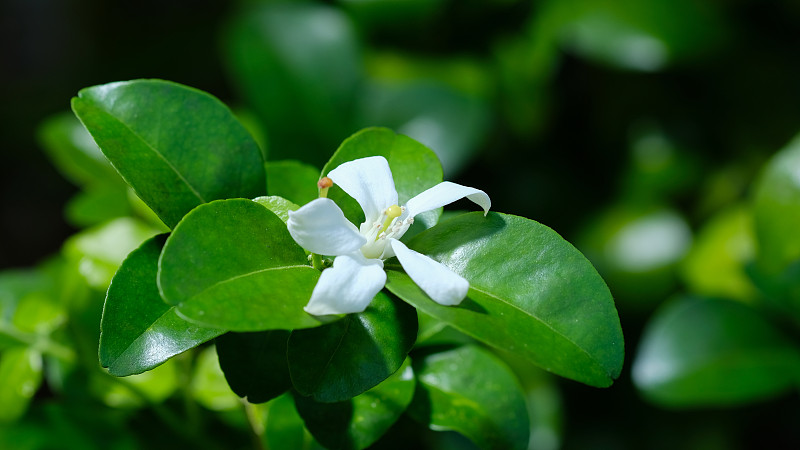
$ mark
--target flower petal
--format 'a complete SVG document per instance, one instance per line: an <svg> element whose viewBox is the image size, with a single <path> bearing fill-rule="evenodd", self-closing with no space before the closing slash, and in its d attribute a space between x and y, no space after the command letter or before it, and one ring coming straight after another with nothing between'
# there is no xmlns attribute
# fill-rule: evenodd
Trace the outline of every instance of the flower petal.
<svg viewBox="0 0 800 450"><path fill-rule="evenodd" d="M373 156L347 162L330 171L327 176L337 185L358 202L365 214L367 221L376 221L387 207L397 204L398 198L389 164L383 156Z"/></svg>
<svg viewBox="0 0 800 450"><path fill-rule="evenodd" d="M308 305L304 308L306 312L315 315L322 315L355 313L364 311L375 296L385 285L386 275L383 269L383 261L376 259L366 259L359 251L352 254L335 257L333 267L324 270L314 289Z"/></svg>
<svg viewBox="0 0 800 450"><path fill-rule="evenodd" d="M351 253L357 250L366 243L366 238L360 234L357 228L346 219L342 211L332 200L325 198L318 198L308 203L296 211L289 211L287 225L290 235L300 246L313 253L336 256Z"/></svg>
<svg viewBox="0 0 800 450"><path fill-rule="evenodd" d="M407 217L413 217L421 213L438 208L456 201L465 197L482 207L486 216L491 206L491 202L488 195L484 192L480 190L450 182L445 181L436 185L417 195L408 201L406 205L407 211Z"/></svg>
<svg viewBox="0 0 800 450"><path fill-rule="evenodd" d="M429 296L437 303L448 306L457 305L466 297L469 287L469 282L440 263L422 254L412 250L396 239L391 239L390 244L401 265L412 280Z"/></svg>

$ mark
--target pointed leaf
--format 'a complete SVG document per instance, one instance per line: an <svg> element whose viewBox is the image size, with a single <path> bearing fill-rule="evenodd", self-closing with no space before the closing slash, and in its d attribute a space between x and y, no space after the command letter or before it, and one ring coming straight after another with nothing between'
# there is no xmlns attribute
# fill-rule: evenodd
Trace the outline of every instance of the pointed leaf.
<svg viewBox="0 0 800 450"><path fill-rule="evenodd" d="M368 128L353 135L344 141L325 166L322 173L326 175L341 164L345 162L370 156L384 156L389 163L398 197L399 202L402 206L411 198L442 181L442 169L437 157L431 150L418 142L406 136L397 134L393 131L385 128ZM349 220L358 226L365 220L363 212L357 202L335 185L330 190L328 196L340 206ZM441 213L441 208L418 215L414 220L425 228L433 227Z"/></svg>
<svg viewBox="0 0 800 450"><path fill-rule="evenodd" d="M663 405L684 407L737 404L765 398L795 387L800 373L800 354L791 340L784 336L754 310L743 304L731 301L690 298L684 298L666 305L656 312L644 332L632 369L634 383L648 398Z"/></svg>
<svg viewBox="0 0 800 450"><path fill-rule="evenodd" d="M264 403L282 394L292 387L291 380L289 374L286 355L289 332L284 330L272 330L263 332L243 333L228 333L217 338L216 343L220 366L231 389L239 396L245 398L250 403Z"/></svg>
<svg viewBox="0 0 800 450"><path fill-rule="evenodd" d="M111 375L124 376L145 372L161 364L171 357L190 349L219 335L225 331L197 326L182 319L175 312L175 307L164 303L160 296L156 282L158 259L167 236L159 235L147 241L129 255L115 275L107 293L101 324L99 355L101 365L108 368Z"/></svg>
<svg viewBox="0 0 800 450"><path fill-rule="evenodd" d="M294 396L297 409L314 437L327 448L360 450L367 447L379 439L400 416L412 400L415 383L413 370L408 358L400 369L380 384L365 392L349 400L335 403L321 403L299 395Z"/></svg>
<svg viewBox="0 0 800 450"><path fill-rule="evenodd" d="M417 334L417 320L415 311L407 305L381 291L363 313L346 315L343 319L325 326L308 330L293 331L288 344L288 355L290 374L295 388L300 393L321 402L335 402L347 400L366 391L382 382L399 368L413 345Z"/></svg>
<svg viewBox="0 0 800 450"><path fill-rule="evenodd" d="M183 216L196 206L216 199L238 197L255 197L264 193L265 183L262 154L254 140L226 106L207 93L174 83L158 80L137 80L107 84L83 89L72 101L72 109L119 173L171 229Z"/></svg>
<svg viewBox="0 0 800 450"><path fill-rule="evenodd" d="M468 437L482 449L528 449L529 422L523 393L513 373L496 357L487 351L475 346L465 346L452 350L431 354L420 360L415 360L414 369L417 376L417 388L408 412L414 419L436 430L454 430Z"/></svg>
<svg viewBox="0 0 800 450"><path fill-rule="evenodd" d="M552 372L593 386L608 387L620 373L623 361L623 339L619 320L611 295L602 279L584 256L552 230L534 221L514 216L492 213L485 217L479 212L458 216L422 233L409 241L409 247L440 262L469 281L470 289L466 299L457 307L442 306L435 303L416 286L405 273L388 269L387 288L417 308L490 345L524 356L534 363Z"/></svg>
<svg viewBox="0 0 800 450"><path fill-rule="evenodd" d="M167 240L159 262L158 282L162 297L167 303L177 306L178 313L189 320L206 326L237 331L258 331L272 329L291 329L319 326L321 322L304 312L303 308L310 298L320 272L309 266L306 254L294 241L280 218L263 206L247 199L229 199L202 205L186 215Z"/></svg>

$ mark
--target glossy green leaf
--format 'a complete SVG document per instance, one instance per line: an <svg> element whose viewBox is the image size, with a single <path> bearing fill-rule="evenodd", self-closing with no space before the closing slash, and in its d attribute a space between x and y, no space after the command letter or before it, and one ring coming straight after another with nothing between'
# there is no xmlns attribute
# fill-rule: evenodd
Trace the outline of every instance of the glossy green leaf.
<svg viewBox="0 0 800 450"><path fill-rule="evenodd" d="M302 249L295 243L281 219L266 208L250 200L242 199L229 199L202 205L186 215L167 240L159 262L158 282L162 298L169 304L177 306L177 311L182 317L205 326L236 331L259 331L271 329L289 329L315 327L322 323L303 310L321 273L308 265L308 258Z"/></svg>
<svg viewBox="0 0 800 450"><path fill-rule="evenodd" d="M223 32L223 44L227 65L233 77L234 85L264 122L270 142L271 155L276 159L296 158L312 164L322 164L333 147L351 132L352 106L361 77L361 63L356 33L350 19L339 10L325 5L307 2L270 2L244 11L233 18Z"/></svg>
<svg viewBox="0 0 800 450"><path fill-rule="evenodd" d="M381 291L364 312L348 315L336 322L310 330L293 331L289 340L288 353L289 368L293 385L299 393L320 402L337 402L347 400L368 390L386 379L400 367L414 343L417 332L417 317L414 309Z"/></svg>
<svg viewBox="0 0 800 450"><path fill-rule="evenodd" d="M37 351L27 348L20 347L4 350L0 355L0 406L0 424L13 422L24 414L33 396L39 387L42 377L41 357Z"/></svg>
<svg viewBox="0 0 800 450"><path fill-rule="evenodd" d="M264 403L286 392L292 385L287 363L287 342L289 338L289 332L284 330L272 330L263 332L241 333L228 333L217 338L216 343L220 366L231 389L239 396L246 399L249 403Z"/></svg>
<svg viewBox="0 0 800 450"><path fill-rule="evenodd" d="M80 273L92 287L105 290L108 286L114 274L127 255L147 239L157 234L158 230L130 217L122 217L101 225L87 229L69 238L64 245L64 252L69 259L77 262Z"/></svg>
<svg viewBox="0 0 800 450"><path fill-rule="evenodd" d="M62 174L74 183L85 187L95 185L118 186L124 186L124 183L90 135L73 114L65 113L47 119L40 127L38 131L39 141L52 161Z"/></svg>
<svg viewBox="0 0 800 450"><path fill-rule="evenodd" d="M253 199L253 201L267 208L281 219L285 224L288 220L288 212L299 209L298 205L280 196L264 196Z"/></svg>
<svg viewBox="0 0 800 450"><path fill-rule="evenodd" d="M303 205L318 197L318 190L317 183L320 177L320 172L316 167L296 161L290 160L284 160L282 161L269 161L265 164L268 182L268 192L270 195L279 196L299 205Z"/></svg>
<svg viewBox="0 0 800 450"><path fill-rule="evenodd" d="M344 141L325 166L322 173L326 175L341 164L353 160L370 156L384 156L389 163L401 206L418 194L442 181L442 168L434 152L420 143L406 136L397 134L393 131L385 128L369 128L358 132ZM328 196L340 206L348 219L358 226L365 220L363 212L357 202L335 185L329 191ZM440 209L417 215L414 221L425 228L435 225L441 213Z"/></svg>
<svg viewBox="0 0 800 450"><path fill-rule="evenodd" d="M420 234L409 242L410 247L439 261L462 276L470 282L470 290L466 299L458 307L442 306L432 301L403 272L388 270L387 288L417 308L488 344L525 357L548 371L594 386L608 387L621 371L624 353L622 332L611 294L602 279L584 256L552 230L536 222L521 217L492 213L486 217L477 212L458 216Z"/></svg>
<svg viewBox="0 0 800 450"><path fill-rule="evenodd" d="M765 398L787 390L796 385L800 375L800 354L793 344L752 308L737 302L691 298L684 298L666 305L655 313L645 330L633 364L632 372L634 384L651 400L664 405L679 407L689 407L738 404Z"/></svg>
<svg viewBox="0 0 800 450"><path fill-rule="evenodd" d="M174 356L222 334L223 330L201 327L183 320L175 312L175 307L164 303L160 296L156 282L158 269L158 260L167 235L159 235L147 241L129 255L115 275L107 293L100 326L101 330L99 350L100 365L108 368L111 375L124 376L141 373L157 366Z"/></svg>
<svg viewBox="0 0 800 450"><path fill-rule="evenodd" d="M800 236L797 232L800 227L800 180L796 175L800 168L800 136L798 136L771 159L762 171L756 184L753 206L756 236L758 244L758 260L766 271L776 273L784 269L792 262L800 259Z"/></svg>
<svg viewBox="0 0 800 450"><path fill-rule="evenodd" d="M412 400L415 384L414 373L408 358L399 370L380 384L349 400L335 403L319 403L307 397L295 396L295 402L299 413L305 422L306 426L317 440L327 448L360 450L366 448L383 435L405 410Z"/></svg>
<svg viewBox="0 0 800 450"><path fill-rule="evenodd" d="M408 412L414 419L436 430L453 430L465 435L483 449L528 449L529 422L523 393L512 372L496 357L487 351L475 346L465 346L456 349L428 355L421 359L415 359L414 368L417 378L417 388Z"/></svg>
<svg viewBox="0 0 800 450"><path fill-rule="evenodd" d="M175 83L158 80L137 80L103 85L82 89L72 102L73 110L108 158L126 181L169 227L173 228L185 214L198 205L217 199L239 197L251 198L263 194L266 186L261 150L249 134L226 106L209 94Z"/></svg>

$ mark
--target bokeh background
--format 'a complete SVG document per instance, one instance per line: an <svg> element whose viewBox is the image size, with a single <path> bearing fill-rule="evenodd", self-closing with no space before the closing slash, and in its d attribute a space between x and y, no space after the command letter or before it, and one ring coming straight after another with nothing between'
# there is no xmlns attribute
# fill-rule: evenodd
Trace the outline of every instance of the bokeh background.
<svg viewBox="0 0 800 450"><path fill-rule="evenodd" d="M42 123L69 111L69 101L82 87L136 78L161 78L192 86L217 96L248 122L273 159L298 159L320 167L343 139L365 126L387 126L427 144L440 155L447 179L483 189L492 196L494 210L530 217L553 228L588 256L604 277L616 299L626 339L626 366L618 383L602 391L552 377L536 394L543 425L535 448L800 448L800 418L794 373L788 383L766 378L766 388L752 395L665 401L632 381L631 370L645 329L662 316L659 308L687 294L721 298L751 307L763 296L743 268L755 253L748 206L761 168L800 131L800 2L655 0L482 0L196 1L4 0L0 5L0 193L0 269L30 267L61 251L63 242L90 222L64 210L80 189L50 162ZM768 309L764 319L794 345L798 327ZM45 388L34 401L55 401Z"/></svg>

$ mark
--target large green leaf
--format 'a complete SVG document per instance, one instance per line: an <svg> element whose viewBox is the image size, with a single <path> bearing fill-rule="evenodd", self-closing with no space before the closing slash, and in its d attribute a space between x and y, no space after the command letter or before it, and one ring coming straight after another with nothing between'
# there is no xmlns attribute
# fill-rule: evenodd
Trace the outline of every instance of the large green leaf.
<svg viewBox="0 0 800 450"><path fill-rule="evenodd" d="M321 402L334 402L345 401L374 387L398 370L414 343L417 332L417 319L415 310L404 303L393 298L381 291L364 312L348 315L343 319L325 326L307 330L293 331L289 340L288 353L289 369L294 386L299 393Z"/></svg>
<svg viewBox="0 0 800 450"><path fill-rule="evenodd" d="M317 168L297 161L289 160L267 162L265 165L268 178L268 193L273 196L279 196L299 205L303 205L318 197L318 190L317 183L320 177L320 173Z"/></svg>
<svg viewBox="0 0 800 450"><path fill-rule="evenodd" d="M583 255L552 230L536 222L521 217L492 213L485 217L478 212L458 216L420 234L409 242L410 247L439 261L468 280L470 288L467 298L457 307L441 306L426 296L405 273L389 269L387 288L419 309L488 344L523 356L549 371L593 386L608 387L621 371L624 353L622 332L611 294L602 279Z"/></svg>
<svg viewBox="0 0 800 450"><path fill-rule="evenodd" d="M302 309L310 298L320 272L310 267L305 253L293 240L281 219L265 207L245 198L216 201L202 205L186 215L167 240L159 262L158 282L162 298L168 303L176 306L180 315L194 322L211 327L239 331L253 331L315 327L322 324Z"/></svg>
<svg viewBox="0 0 800 450"><path fill-rule="evenodd" d="M247 399L248 403L263 403L277 397L290 389L292 385L287 364L287 343L289 336L289 332L284 330L272 330L263 332L243 333L230 333L220 336L216 341L217 352L220 366L231 389L239 396Z"/></svg>
<svg viewBox="0 0 800 450"><path fill-rule="evenodd" d="M217 199L239 197L253 197L263 194L266 187L262 153L253 139L225 105L211 95L179 84L158 80L137 80L103 85L83 89L72 101L73 110L105 154L122 176L169 227L174 227L183 216L196 206Z"/></svg>
<svg viewBox="0 0 800 450"><path fill-rule="evenodd" d="M752 308L737 302L691 298L684 298L671 303L656 312L646 328L633 365L632 372L634 383L648 398L663 405L683 407L736 404L764 398L787 390L796 385L800 375L800 355L793 343L779 332Z"/></svg>
<svg viewBox="0 0 800 450"><path fill-rule="evenodd" d="M352 108L361 77L361 61L357 37L352 23L344 13L330 6L307 2L270 2L243 11L232 19L223 32L223 47L228 67L238 90L264 122L269 137L271 153L275 159L298 158L307 163L322 164L332 148L352 131Z"/></svg>
<svg viewBox="0 0 800 450"><path fill-rule="evenodd" d="M344 141L325 166L322 173L326 175L341 164L353 160L370 156L382 156L386 158L391 169L400 204L402 205L418 194L442 181L442 169L437 157L432 151L415 140L386 128L367 128L353 135ZM361 224L365 219L363 212L356 201L334 185L330 190L328 196L340 206L348 219L356 225ZM419 214L414 221L425 228L433 227L441 213L441 209Z"/></svg>
<svg viewBox="0 0 800 450"><path fill-rule="evenodd" d="M755 186L754 205L755 232L758 244L758 260L767 272L778 273L800 258L800 233L796 233L800 226L800 179L796 176L800 168L800 136L798 136L770 160L763 170Z"/></svg>
<svg viewBox="0 0 800 450"><path fill-rule="evenodd" d="M145 242L128 256L115 275L107 293L102 317L99 350L100 365L108 368L111 375L124 376L141 373L157 366L174 356L222 334L223 330L201 327L185 321L175 313L175 307L164 303L159 294L157 283L158 260L167 235L159 235Z"/></svg>
<svg viewBox="0 0 800 450"><path fill-rule="evenodd" d="M512 372L496 357L487 351L475 346L465 346L456 349L432 354L414 361L414 368L417 378L417 388L408 412L415 419L435 430L455 430L468 437L482 449L528 449L529 422L523 393Z"/></svg>
<svg viewBox="0 0 800 450"><path fill-rule="evenodd" d="M332 403L319 403L307 397L295 396L296 407L307 427L318 441L327 448L360 450L367 447L380 438L405 410L412 400L415 383L413 370L408 358L403 365L391 376L375 387L347 401Z"/></svg>

